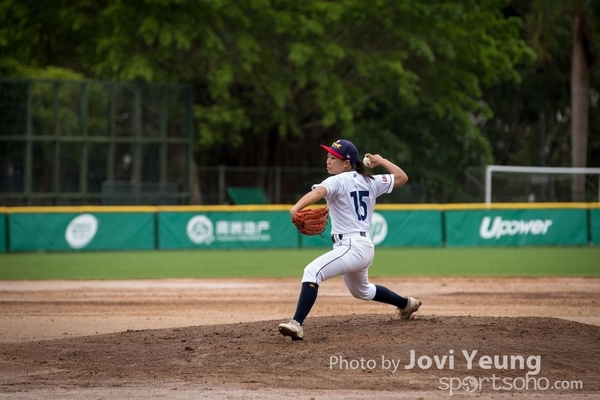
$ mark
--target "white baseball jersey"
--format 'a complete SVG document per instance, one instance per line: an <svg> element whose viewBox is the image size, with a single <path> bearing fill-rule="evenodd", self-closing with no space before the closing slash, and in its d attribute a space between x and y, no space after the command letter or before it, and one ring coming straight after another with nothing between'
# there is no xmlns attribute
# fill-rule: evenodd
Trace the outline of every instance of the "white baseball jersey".
<svg viewBox="0 0 600 400"><path fill-rule="evenodd" d="M313 185L313 189L318 186L324 186L327 190L326 198L332 225L332 235L344 235L343 239L334 241L332 250L318 257L305 267L302 282L311 282L319 285L324 281L333 277L341 275L347 287L354 297L366 300L372 300L376 293L376 287L368 280L368 269L374 260L374 246L369 237L358 235L359 231L369 233L376 198L383 194L390 193L394 186L394 176L389 174L373 175L374 179L366 178L355 171L349 171L329 177L317 185Z"/></svg>
<svg viewBox="0 0 600 400"><path fill-rule="evenodd" d="M329 177L317 185L313 185L313 189L317 186L323 186L328 190L325 197L328 207L332 225L331 234L345 234L361 232L369 232L376 199L379 195L390 193L394 187L394 176L390 174L373 175L373 179L369 179L359 174L355 171L349 171Z"/></svg>

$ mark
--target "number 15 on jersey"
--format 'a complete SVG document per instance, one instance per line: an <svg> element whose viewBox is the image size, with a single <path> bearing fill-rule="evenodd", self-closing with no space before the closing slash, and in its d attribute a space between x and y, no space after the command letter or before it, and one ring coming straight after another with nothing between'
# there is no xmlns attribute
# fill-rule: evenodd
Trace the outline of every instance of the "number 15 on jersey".
<svg viewBox="0 0 600 400"><path fill-rule="evenodd" d="M350 195L353 199L355 211L359 221L363 221L366 220L368 212L367 204L364 200L364 198L369 196L369 191L355 191L350 193Z"/></svg>

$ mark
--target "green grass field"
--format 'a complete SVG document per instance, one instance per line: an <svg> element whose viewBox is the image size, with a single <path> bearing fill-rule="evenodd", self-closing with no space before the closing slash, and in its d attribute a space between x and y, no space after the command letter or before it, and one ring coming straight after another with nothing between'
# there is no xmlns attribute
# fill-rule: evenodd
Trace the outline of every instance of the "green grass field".
<svg viewBox="0 0 600 400"><path fill-rule="evenodd" d="M307 249L303 250L169 251L122 252L34 253L0 254L0 280L83 279L152 279L175 278L300 277L304 266L328 249ZM385 276L600 276L600 247L545 247L541 248L411 248L394 249L380 248L376 250L375 262L369 271L372 277Z"/></svg>

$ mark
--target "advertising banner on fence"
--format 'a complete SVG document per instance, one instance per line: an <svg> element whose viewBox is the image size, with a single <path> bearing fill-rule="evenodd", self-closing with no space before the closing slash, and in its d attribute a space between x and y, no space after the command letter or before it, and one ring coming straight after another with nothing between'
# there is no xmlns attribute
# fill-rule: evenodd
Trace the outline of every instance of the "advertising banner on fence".
<svg viewBox="0 0 600 400"><path fill-rule="evenodd" d="M19 213L9 214L10 251L35 251L39 250L58 251L81 250L132 250L155 249L155 226L153 213L102 213Z"/></svg>
<svg viewBox="0 0 600 400"><path fill-rule="evenodd" d="M595 208L590 210L590 218L591 242L595 245L600 245L600 208Z"/></svg>
<svg viewBox="0 0 600 400"><path fill-rule="evenodd" d="M431 211L386 211L374 212L372 219L370 236L373 243L377 246L384 247L415 246L429 247L442 245L442 212L437 210ZM332 246L332 242L330 236L331 225L326 230L328 236L324 239L318 236L308 237L302 236L302 247Z"/></svg>
<svg viewBox="0 0 600 400"><path fill-rule="evenodd" d="M289 248L298 246L298 232L290 222L289 212L270 212L207 212L203 213L185 212L159 212L158 219L159 242L157 246L161 249L210 248Z"/></svg>
<svg viewBox="0 0 600 400"><path fill-rule="evenodd" d="M521 210L493 210L485 211L477 210L455 211L446 211L445 216L446 242L448 247L457 246L506 246L565 245L583 245L588 244L588 209L523 209Z"/></svg>
<svg viewBox="0 0 600 400"><path fill-rule="evenodd" d="M4 252L7 250L6 241L7 243L6 230L6 215L4 214L0 214L0 252Z"/></svg>

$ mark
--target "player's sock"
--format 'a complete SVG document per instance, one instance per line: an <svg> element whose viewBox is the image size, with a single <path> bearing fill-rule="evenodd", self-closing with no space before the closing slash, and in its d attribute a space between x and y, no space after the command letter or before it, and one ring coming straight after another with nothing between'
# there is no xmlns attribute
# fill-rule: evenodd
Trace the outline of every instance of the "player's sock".
<svg viewBox="0 0 600 400"><path fill-rule="evenodd" d="M408 303L408 299L404 298L405 297L400 296L387 288L379 285L375 285L376 289L376 293L373 299L375 301L393 305L401 309L405 309Z"/></svg>
<svg viewBox="0 0 600 400"><path fill-rule="evenodd" d="M302 324L305 319L309 313L316 300L318 292L318 286L316 283L304 282L303 281L301 291L299 297L296 311L293 319Z"/></svg>

